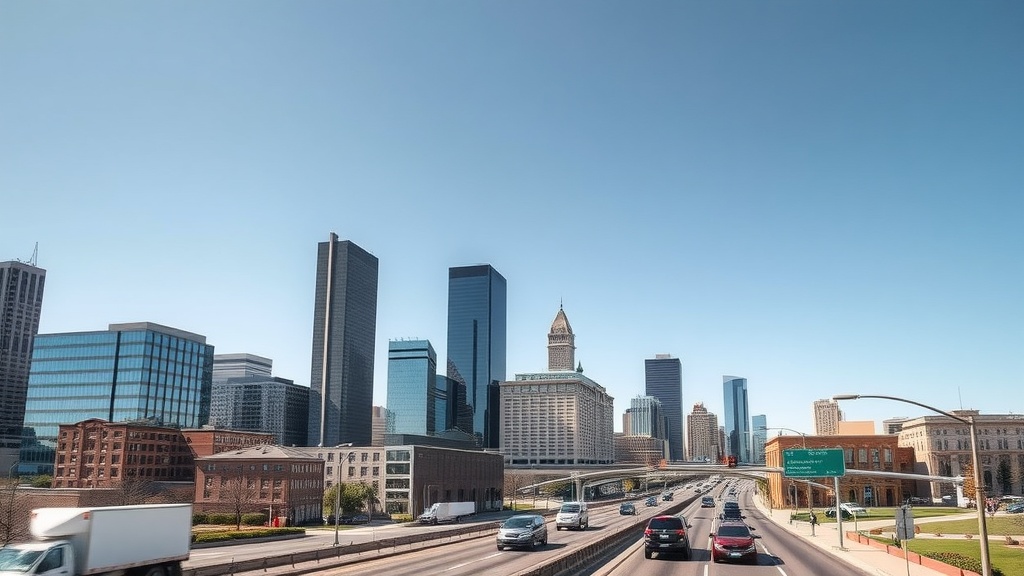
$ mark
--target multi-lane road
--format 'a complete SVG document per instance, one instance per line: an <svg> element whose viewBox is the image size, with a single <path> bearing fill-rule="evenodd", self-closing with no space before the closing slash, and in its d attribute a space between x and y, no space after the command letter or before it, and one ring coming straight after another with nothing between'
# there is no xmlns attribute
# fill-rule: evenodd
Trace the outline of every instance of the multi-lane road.
<svg viewBox="0 0 1024 576"><path fill-rule="evenodd" d="M868 576L865 572L842 563L819 549L775 525L758 511L751 500L752 485L733 480L740 488L739 499L748 523L762 537L757 540L758 556L756 565L713 564L710 554L710 538L718 508L699 508L699 499L680 512L692 526L689 530L693 553L691 561L680 558L644 558L642 538L619 547L615 556L596 561L578 574L592 576L635 576L639 574L655 576L779 576ZM340 566L320 569L313 573L328 576L367 574L394 576L456 576L509 575L527 571L550 561L571 549L608 538L611 533L634 523L640 528L652 517L676 502L665 502L659 499L656 507L646 507L641 499L637 504L638 516L620 516L617 506L591 507L590 529L583 531L556 531L553 520L549 523L549 544L532 551L497 550L493 536L473 539L462 539L443 546L378 557L367 554L370 558ZM189 566L199 566L287 553L297 548L328 547L333 543L334 533L328 532L308 537L300 541L287 541L235 547L220 547L193 551ZM383 530L364 528L342 533L342 543L401 536L400 530L420 530L416 528L393 527ZM676 490L676 499L693 497L693 490ZM711 493L717 498L724 489L724 484Z"/></svg>

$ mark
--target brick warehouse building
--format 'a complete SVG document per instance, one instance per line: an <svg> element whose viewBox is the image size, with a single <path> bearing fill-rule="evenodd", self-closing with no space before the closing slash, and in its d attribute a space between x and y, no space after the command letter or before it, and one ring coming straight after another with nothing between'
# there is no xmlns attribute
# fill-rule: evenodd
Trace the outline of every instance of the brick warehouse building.
<svg viewBox="0 0 1024 576"><path fill-rule="evenodd" d="M914 470L914 448L899 447L897 435L831 436L778 436L768 439L765 445L765 466L783 468L783 451L789 449L831 449L840 448L844 450L845 469L872 470L913 474ZM898 506L913 493L914 481L878 476L847 475L839 479L840 502L857 502L865 506ZM768 473L767 478L770 502L773 507L830 507L834 505L832 492L833 478L787 479L780 473ZM822 488L809 484L804 480L830 487Z"/></svg>
<svg viewBox="0 0 1024 576"><path fill-rule="evenodd" d="M301 450L285 447L265 445L225 452L196 459L196 474L194 508L197 512L234 512L237 506L243 513L272 512L274 518L285 518L288 525L322 523L322 501L324 490L324 460L310 456Z"/></svg>
<svg viewBox="0 0 1024 576"><path fill-rule="evenodd" d="M215 429L181 429L134 423L113 423L100 419L89 419L75 424L59 426L55 457L52 488L112 488L126 478L157 482L192 482L195 478L195 458L272 442L274 438L273 434Z"/></svg>

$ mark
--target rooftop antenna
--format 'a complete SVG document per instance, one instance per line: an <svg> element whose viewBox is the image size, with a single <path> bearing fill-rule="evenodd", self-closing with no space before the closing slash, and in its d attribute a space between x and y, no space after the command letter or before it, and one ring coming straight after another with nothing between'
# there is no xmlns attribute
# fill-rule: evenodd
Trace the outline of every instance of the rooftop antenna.
<svg viewBox="0 0 1024 576"><path fill-rule="evenodd" d="M960 386L958 386L958 397L959 401L960 409L963 410L962 395Z"/></svg>
<svg viewBox="0 0 1024 576"><path fill-rule="evenodd" d="M37 265L38 253L38 242L36 242L34 248L33 252L29 260L25 261L18 259L15 260L22 263L26 263L34 267L38 266Z"/></svg>

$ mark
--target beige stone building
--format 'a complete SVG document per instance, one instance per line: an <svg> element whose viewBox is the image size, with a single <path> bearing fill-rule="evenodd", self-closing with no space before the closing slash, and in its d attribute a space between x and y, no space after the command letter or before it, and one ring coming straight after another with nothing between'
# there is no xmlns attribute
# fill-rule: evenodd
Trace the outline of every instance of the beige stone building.
<svg viewBox="0 0 1024 576"><path fill-rule="evenodd" d="M981 477L987 495L991 496L1024 494L1024 414L981 415L978 410L952 410L952 414L963 418L974 417L978 435L978 448L981 465ZM915 455L915 472L932 475L949 476L967 475L968 465L972 462L971 441L968 425L942 415L929 415L904 421L898 436L900 446L913 447ZM947 483L931 482L918 482L918 495L936 498L955 495L955 486ZM974 498L969 493L966 498Z"/></svg>
<svg viewBox="0 0 1024 576"><path fill-rule="evenodd" d="M340 446L327 448L321 447L300 447L294 449L323 461L324 485L325 492L337 483L364 483L372 487L377 495L378 503L382 505L385 498L385 447L381 446L359 447ZM370 512L379 512L383 509L379 506Z"/></svg>
<svg viewBox="0 0 1024 576"><path fill-rule="evenodd" d="M548 335L548 371L571 371L575 369L575 354L574 333L561 306L553 322Z"/></svg>
<svg viewBox="0 0 1024 576"><path fill-rule="evenodd" d="M633 463L645 466L658 466L663 461L668 459L668 440L647 436L638 436L622 434L615 434L613 439L615 460L616 463Z"/></svg>
<svg viewBox="0 0 1024 576"><path fill-rule="evenodd" d="M709 412L701 401L693 405L692 411L687 417L687 457L689 461L698 461L705 460L717 462L722 456L719 440L719 429L717 415Z"/></svg>
<svg viewBox="0 0 1024 576"><path fill-rule="evenodd" d="M539 464L543 465L604 464L613 463L613 399L602 386L578 372L550 372L545 373L517 374L514 381L502 382L500 386L501 410L501 449L507 464Z"/></svg>
<svg viewBox="0 0 1024 576"><path fill-rule="evenodd" d="M813 407L813 411L815 431L815 435L821 436L834 435L839 434L839 422L843 419L841 411L837 402L830 399L814 400Z"/></svg>

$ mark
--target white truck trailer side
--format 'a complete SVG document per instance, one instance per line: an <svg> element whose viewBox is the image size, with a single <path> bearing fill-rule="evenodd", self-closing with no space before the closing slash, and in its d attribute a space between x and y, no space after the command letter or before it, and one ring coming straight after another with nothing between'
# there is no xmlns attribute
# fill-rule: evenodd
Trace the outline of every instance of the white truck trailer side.
<svg viewBox="0 0 1024 576"><path fill-rule="evenodd" d="M433 504L430 508L426 509L423 514L418 517L418 522L423 523L434 524L446 522L458 522L461 518L475 514L475 502L442 502Z"/></svg>
<svg viewBox="0 0 1024 576"><path fill-rule="evenodd" d="M106 575L115 576L180 576L181 562L189 558L192 507L188 504L169 504L86 508L41 508L33 511L30 526L34 541L0 548L0 576L16 575L49 576L53 575L72 576Z"/></svg>

